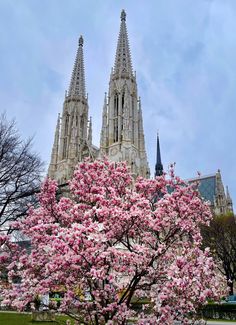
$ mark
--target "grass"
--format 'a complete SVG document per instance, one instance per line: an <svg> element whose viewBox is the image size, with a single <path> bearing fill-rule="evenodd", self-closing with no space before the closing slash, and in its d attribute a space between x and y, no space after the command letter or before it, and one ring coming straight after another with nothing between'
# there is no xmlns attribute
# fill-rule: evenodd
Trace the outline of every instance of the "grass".
<svg viewBox="0 0 236 325"><path fill-rule="evenodd" d="M31 315L29 314L5 312L0 312L0 324L3 325L35 325L39 324L46 325L65 325L66 321L69 317L67 316L56 316L56 322L32 322L31 319ZM220 322L220 321L232 323L230 322L235 322L236 321L222 320L214 320L214 322ZM72 323L73 325L73 320Z"/></svg>
<svg viewBox="0 0 236 325"><path fill-rule="evenodd" d="M219 322L221 325L222 322L227 323L234 323L234 325L236 321L235 320L231 320L217 319L212 319L207 321L211 321L215 323ZM210 325L211 325L211 323L207 324Z"/></svg>
<svg viewBox="0 0 236 325"><path fill-rule="evenodd" d="M219 322L223 322L234 323L236 322L235 320L231 320L219 319L210 319L209 321Z"/></svg>
<svg viewBox="0 0 236 325"><path fill-rule="evenodd" d="M46 325L51 325L55 324L59 325L64 325L69 317L67 316L56 316L56 322L32 322L31 319L31 314L16 313L0 312L0 324L3 325L35 325L39 324ZM73 320L72 323L73 325Z"/></svg>

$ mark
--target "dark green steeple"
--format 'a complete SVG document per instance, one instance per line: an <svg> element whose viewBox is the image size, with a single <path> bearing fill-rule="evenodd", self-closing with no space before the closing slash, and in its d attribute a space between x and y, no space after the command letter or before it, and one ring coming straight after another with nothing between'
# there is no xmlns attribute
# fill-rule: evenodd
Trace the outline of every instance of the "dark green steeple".
<svg viewBox="0 0 236 325"><path fill-rule="evenodd" d="M159 135L157 132L157 154L156 158L155 173L155 177L160 176L163 174L163 166L161 160L160 146L159 139Z"/></svg>

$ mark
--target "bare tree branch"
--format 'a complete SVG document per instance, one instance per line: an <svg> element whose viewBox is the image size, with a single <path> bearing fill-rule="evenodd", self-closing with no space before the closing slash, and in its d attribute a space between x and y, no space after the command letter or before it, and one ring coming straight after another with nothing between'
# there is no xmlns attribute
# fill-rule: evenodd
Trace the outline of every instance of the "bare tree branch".
<svg viewBox="0 0 236 325"><path fill-rule="evenodd" d="M31 204L35 205L37 201L36 194L39 191L43 165L38 155L32 151L32 138L31 138L24 142L21 138L16 127L15 121L8 121L3 113L0 117L0 232L7 229L9 234L13 230L9 223L18 219L25 215L29 205Z"/></svg>

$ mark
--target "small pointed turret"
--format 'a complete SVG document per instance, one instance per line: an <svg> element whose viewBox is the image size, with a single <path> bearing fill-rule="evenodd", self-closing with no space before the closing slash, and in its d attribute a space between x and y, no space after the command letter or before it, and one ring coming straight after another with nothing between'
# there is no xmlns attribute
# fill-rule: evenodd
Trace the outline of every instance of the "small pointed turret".
<svg viewBox="0 0 236 325"><path fill-rule="evenodd" d="M224 196L225 198L225 191L222 180L221 173L220 169L218 169L216 175L216 195L220 197L221 200Z"/></svg>
<svg viewBox="0 0 236 325"><path fill-rule="evenodd" d="M214 211L216 215L224 214L228 212L227 200L227 196L226 195L225 190L222 179L220 169L218 169L218 170L215 177L215 211Z"/></svg>
<svg viewBox="0 0 236 325"><path fill-rule="evenodd" d="M107 119L107 93L105 92L104 98L103 111L102 115L103 119L103 123L106 127Z"/></svg>
<svg viewBox="0 0 236 325"><path fill-rule="evenodd" d="M100 140L100 147L103 155L103 152L107 146L108 139L107 138L107 93L105 92L103 108L102 119L102 126Z"/></svg>
<svg viewBox="0 0 236 325"><path fill-rule="evenodd" d="M228 199L232 200L231 199L229 191L228 186L226 186L226 193L227 199Z"/></svg>
<svg viewBox="0 0 236 325"><path fill-rule="evenodd" d="M92 144L92 117L90 116L89 124L88 131L88 145L91 146Z"/></svg>
<svg viewBox="0 0 236 325"><path fill-rule="evenodd" d="M60 114L58 114L58 116L56 128L54 137L54 141L51 156L51 160L48 172L49 177L52 178L54 177L54 173L56 168L56 166L58 159L59 144L60 130Z"/></svg>
<svg viewBox="0 0 236 325"><path fill-rule="evenodd" d="M120 74L123 72L125 72L131 75L133 74L132 71L132 65L130 52L126 22L126 14L124 10L122 10L121 15L121 22L116 53L114 69L114 72Z"/></svg>
<svg viewBox="0 0 236 325"><path fill-rule="evenodd" d="M142 108L141 103L141 99L139 96L138 105L139 109L138 112L138 116L139 132L139 150L141 151L145 151L144 132L143 125Z"/></svg>
<svg viewBox="0 0 236 325"><path fill-rule="evenodd" d="M144 169L143 167L143 172L142 176L145 177L149 178L150 176L150 171L147 160L147 156L145 146L145 141L143 124L142 107L141 103L141 99L139 96L138 105L139 109L138 110L138 124L139 134L138 132L139 146L140 158L143 160L144 164L143 163Z"/></svg>
<svg viewBox="0 0 236 325"><path fill-rule="evenodd" d="M228 211L233 212L233 204L232 199L229 192L228 186L226 186L226 195L227 205Z"/></svg>
<svg viewBox="0 0 236 325"><path fill-rule="evenodd" d="M80 35L78 48L75 61L71 79L68 95L70 97L79 97L86 98L85 81L84 65L83 50L83 37L81 36Z"/></svg>
<svg viewBox="0 0 236 325"><path fill-rule="evenodd" d="M160 145L159 138L159 134L157 131L157 147L156 158L155 173L155 177L160 176L163 174L163 166L161 160Z"/></svg>

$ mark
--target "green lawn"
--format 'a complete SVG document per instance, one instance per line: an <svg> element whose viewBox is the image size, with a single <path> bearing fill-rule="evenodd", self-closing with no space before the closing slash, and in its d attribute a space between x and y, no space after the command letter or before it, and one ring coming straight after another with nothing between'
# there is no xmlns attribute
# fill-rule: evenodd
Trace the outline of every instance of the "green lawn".
<svg viewBox="0 0 236 325"><path fill-rule="evenodd" d="M232 322L235 322L235 320L231 320L219 319L213 319L215 320L210 320L208 321L221 322L230 322L228 323Z"/></svg>
<svg viewBox="0 0 236 325"><path fill-rule="evenodd" d="M68 318L67 316L56 316L56 322L32 322L31 319L31 315L29 314L14 313L10 313L0 312L0 324L3 325L41 325L39 324L46 325L51 325L55 324L60 325L65 325L66 321ZM235 321L230 321L224 320L224 322L233 322ZM218 321L220 322L220 320L214 320L215 322ZM72 325L74 324L72 319Z"/></svg>
<svg viewBox="0 0 236 325"><path fill-rule="evenodd" d="M14 313L10 313L0 312L0 324L3 325L31 325L35 324L35 325L39 324L46 325L51 325L55 324L59 325L65 325L66 321L69 317L65 316L56 316L56 322L32 322L31 319L31 315L29 314ZM73 325L73 320L72 323Z"/></svg>

